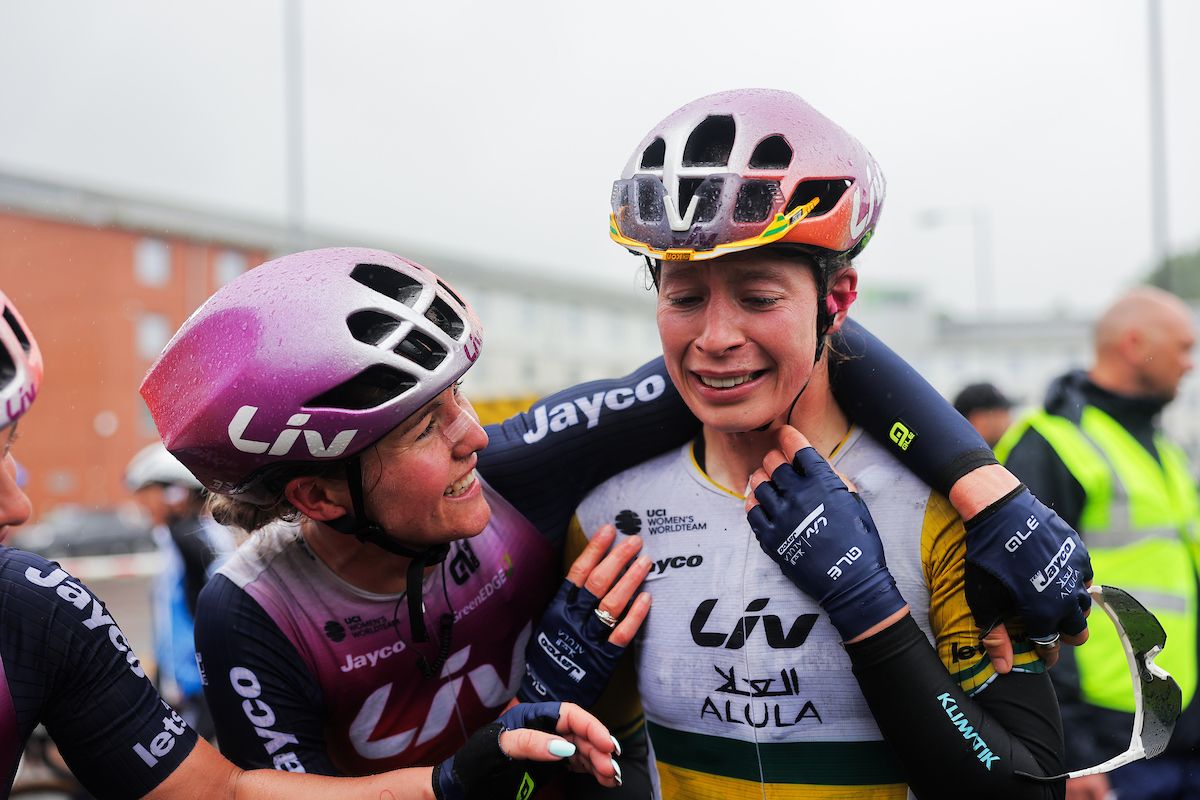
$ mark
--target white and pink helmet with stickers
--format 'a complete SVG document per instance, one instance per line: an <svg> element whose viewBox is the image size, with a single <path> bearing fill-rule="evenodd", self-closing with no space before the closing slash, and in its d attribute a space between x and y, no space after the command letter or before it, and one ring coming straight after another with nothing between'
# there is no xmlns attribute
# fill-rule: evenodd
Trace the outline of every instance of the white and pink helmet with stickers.
<svg viewBox="0 0 1200 800"><path fill-rule="evenodd" d="M681 107L653 128L638 145L613 189L610 234L616 242L634 252L658 260L698 261L773 244L790 244L810 251L816 256L853 258L871 239L884 200L885 180L872 155L852 136L791 92L762 89L739 89L706 96Z"/></svg>
<svg viewBox="0 0 1200 800"><path fill-rule="evenodd" d="M278 501L282 478L303 462L324 463L349 458L373 444L459 379L480 355L483 330L469 305L433 272L398 255L364 248L332 248L289 254L252 269L220 289L183 324L146 376L140 389L166 446L209 490L263 506Z"/></svg>
<svg viewBox="0 0 1200 800"><path fill-rule="evenodd" d="M0 431L14 424L31 406L39 391L43 375L43 360L37 343L18 311L6 295L0 291L0 396Z"/></svg>

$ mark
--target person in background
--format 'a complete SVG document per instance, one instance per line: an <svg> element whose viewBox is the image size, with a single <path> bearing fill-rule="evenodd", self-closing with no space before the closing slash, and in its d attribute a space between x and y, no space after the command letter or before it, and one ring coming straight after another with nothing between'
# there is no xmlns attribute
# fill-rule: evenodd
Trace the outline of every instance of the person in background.
<svg viewBox="0 0 1200 800"><path fill-rule="evenodd" d="M1192 351L1196 336L1192 312L1179 298L1159 289L1142 286L1123 295L1100 316L1094 330L1094 363L1088 371L1072 371L1054 380L1047 392L1044 406L1019 419L997 445L996 455L1085 539L1092 555L1096 581L1126 589L1156 615L1168 633L1168 645L1157 662L1173 675L1183 691L1184 708L1166 753L1152 760L1134 762L1109 774L1072 779L1067 785L1069 799L1101 800L1113 788L1121 799L1200 797L1200 705L1194 701L1197 679L1197 537L1200 507L1192 470L1183 450L1164 436L1159 421L1162 410L1176 398L1182 378L1193 368ZM1076 769L1100 762L1127 747L1133 722L1133 698L1120 644L1111 626L1097 625L1086 648L1067 653L1052 673L1067 729L1067 768Z"/></svg>
<svg viewBox="0 0 1200 800"><path fill-rule="evenodd" d="M528 786L530 761L559 762L568 757L573 768L591 771L603 784L615 785L612 757L614 745L606 729L592 715L568 703L520 704L474 734L460 750L436 766L407 769L367 778L347 779L288 774L270 770L245 771L234 766L205 741L158 695L119 626L100 597L52 561L2 544L11 530L25 523L33 513L30 501L18 485L13 453L19 422L35 402L42 385L43 363L38 343L13 304L0 292L0 725L0 793L7 798L25 744L38 723L43 723L75 776L93 795L118 800L145 797L161 800L224 798L231 800L331 800L397 798L456 800L502 790L510 797ZM266 721L264 704L247 696L245 707Z"/></svg>
<svg viewBox="0 0 1200 800"><path fill-rule="evenodd" d="M987 382L968 384L958 393L953 402L954 408L968 420L990 447L994 447L1012 423L1011 410L1014 403L1001 392L994 384Z"/></svg>
<svg viewBox="0 0 1200 800"><path fill-rule="evenodd" d="M206 494L198 480L158 441L141 449L128 464L125 476L126 484L150 521L155 541L164 558L163 570L155 577L152 589L152 610L156 665L156 687L202 737L210 740L216 732L204 697L202 681L195 654L194 619L197 597L211 574L233 550L235 545L232 533L204 513Z"/></svg>

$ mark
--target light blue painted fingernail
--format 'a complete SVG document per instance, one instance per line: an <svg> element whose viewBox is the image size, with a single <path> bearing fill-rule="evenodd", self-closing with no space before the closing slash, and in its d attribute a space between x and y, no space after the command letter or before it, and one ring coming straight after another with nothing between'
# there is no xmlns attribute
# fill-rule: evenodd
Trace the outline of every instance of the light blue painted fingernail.
<svg viewBox="0 0 1200 800"><path fill-rule="evenodd" d="M611 759L611 763L615 772L615 779L618 786L623 785L621 768L615 758Z"/></svg>
<svg viewBox="0 0 1200 800"><path fill-rule="evenodd" d="M551 755L562 758L567 758L573 756L576 752L576 745L561 739L553 739L548 746L548 750Z"/></svg>
<svg viewBox="0 0 1200 800"><path fill-rule="evenodd" d="M615 736L610 735L610 738L613 744L616 756L620 756L622 753L621 747L619 742Z"/></svg>

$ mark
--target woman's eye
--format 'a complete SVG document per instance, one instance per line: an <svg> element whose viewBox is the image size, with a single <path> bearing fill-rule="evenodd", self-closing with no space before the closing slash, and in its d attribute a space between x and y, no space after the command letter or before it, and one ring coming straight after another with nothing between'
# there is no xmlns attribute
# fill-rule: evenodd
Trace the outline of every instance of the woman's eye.
<svg viewBox="0 0 1200 800"><path fill-rule="evenodd" d="M779 298L771 296L753 296L746 298L745 302L749 305L756 308L768 308L778 303Z"/></svg>
<svg viewBox="0 0 1200 800"><path fill-rule="evenodd" d="M435 431L437 426L437 419L436 415L431 415L428 423L417 437L418 441L425 439Z"/></svg>
<svg viewBox="0 0 1200 800"><path fill-rule="evenodd" d="M668 298L668 302L672 307L681 308L688 308L693 307L701 302L700 296L692 296L684 295L682 296L676 296Z"/></svg>

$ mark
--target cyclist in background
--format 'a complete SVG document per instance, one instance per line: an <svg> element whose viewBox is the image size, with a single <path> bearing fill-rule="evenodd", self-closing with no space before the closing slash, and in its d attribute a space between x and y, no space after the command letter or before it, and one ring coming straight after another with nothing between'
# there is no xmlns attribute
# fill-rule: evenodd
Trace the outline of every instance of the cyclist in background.
<svg viewBox="0 0 1200 800"><path fill-rule="evenodd" d="M220 756L157 694L119 627L100 598L53 562L3 545L9 530L24 523L32 513L29 500L16 484L13 452L19 420L36 401L44 372L37 342L10 300L0 292L0 442L3 452L0 473L0 790L7 794L24 745L37 723L43 722L75 775L95 796L118 798L304 798L342 800L347 797L420 797L458 800L473 791L488 792L508 786L513 796L528 778L528 760L554 762L569 756L573 767L591 771L602 782L613 785L612 742L606 730L592 716L569 704L521 704L478 732L458 753L440 764L352 780L241 770ZM264 720L267 709L246 686L246 705Z"/></svg>
<svg viewBox="0 0 1200 800"><path fill-rule="evenodd" d="M215 730L203 693L203 687L195 656L194 619L197 598L209 577L236 547L231 533L204 512L206 493L194 476L157 441L141 449L126 467L125 482L151 523L153 536L165 564L153 581L151 604L156 665L155 683L158 689L204 739L214 738Z"/></svg>

